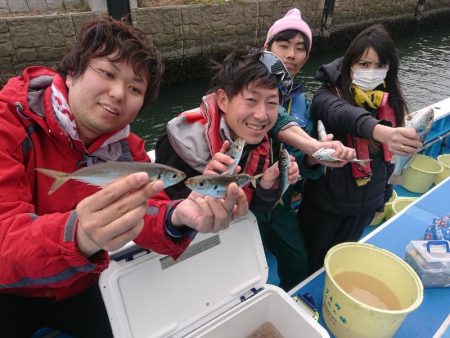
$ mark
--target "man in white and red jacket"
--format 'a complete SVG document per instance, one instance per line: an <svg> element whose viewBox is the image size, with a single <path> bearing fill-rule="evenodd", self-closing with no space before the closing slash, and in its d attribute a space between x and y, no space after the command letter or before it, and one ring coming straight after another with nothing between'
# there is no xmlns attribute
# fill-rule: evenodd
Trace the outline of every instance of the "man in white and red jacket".
<svg viewBox="0 0 450 338"><path fill-rule="evenodd" d="M50 326L77 337L107 337L112 335L107 315L97 284L100 273L109 265L108 251L115 251L132 240L143 247L176 257L183 252L196 232L216 232L228 226L230 220L247 212L248 206L244 192L234 184L230 186L225 200L192 196L180 201L170 201L163 191L162 181L148 182L147 173L137 173L121 179L102 189L71 180L49 195L52 179L37 172L35 168L44 168L71 173L83 167L106 161L149 161L142 139L131 133L129 125L144 105L152 102L157 95L164 67L160 54L147 40L144 33L126 24L110 18L97 18L83 26L74 44L61 61L57 72L43 67L32 67L25 69L22 75L11 79L0 92L0 333L1 337L28 337L40 327Z"/></svg>

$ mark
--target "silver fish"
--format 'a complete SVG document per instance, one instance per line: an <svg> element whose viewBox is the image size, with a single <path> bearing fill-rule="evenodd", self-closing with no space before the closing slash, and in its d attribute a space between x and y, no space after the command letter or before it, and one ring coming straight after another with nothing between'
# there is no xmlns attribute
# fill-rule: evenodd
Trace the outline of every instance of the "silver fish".
<svg viewBox="0 0 450 338"><path fill-rule="evenodd" d="M419 136L422 143L423 143L431 128L433 123L434 117L434 112L432 107L426 107L414 113L413 116L409 115L405 121L405 127L413 128ZM391 162L395 164L394 171L388 181L389 184L403 184L404 179L403 176L403 172L410 164L414 159L416 154L408 155L409 156L394 155Z"/></svg>
<svg viewBox="0 0 450 338"><path fill-rule="evenodd" d="M280 150L278 162L279 173L278 182L280 194L280 198L279 199L276 203L274 207L278 204L284 205L282 198L287 189L288 189L289 185L288 177L289 173L288 173L291 166L291 161L289 153L284 147L282 143L280 146Z"/></svg>
<svg viewBox="0 0 450 338"><path fill-rule="evenodd" d="M326 140L327 134L324 126L321 120L319 120L318 119L317 124L318 140L323 142L324 141Z"/></svg>
<svg viewBox="0 0 450 338"><path fill-rule="evenodd" d="M164 184L164 189L181 181L186 177L185 173L177 169L161 164L145 162L133 162L109 161L82 168L72 173L68 173L42 168L36 168L36 171L55 179L55 180L48 193L50 195L68 180L72 179L93 185L103 187L116 180L134 173L141 172L147 172L150 181L162 180Z"/></svg>
<svg viewBox="0 0 450 338"><path fill-rule="evenodd" d="M188 178L185 183L191 190L196 192L200 194L214 197L219 198L225 198L227 188L230 183L235 182L239 187L243 187L250 182L252 182L253 186L256 186L256 180L263 175L262 174L251 176L247 174L242 173L237 175L222 174L210 175L201 175Z"/></svg>
<svg viewBox="0 0 450 338"><path fill-rule="evenodd" d="M337 162L342 161L334 156L336 151L334 150L336 149L328 148L320 148L320 149L313 153L312 155L315 159L320 161ZM346 162L353 162L360 163L363 165L372 160L373 159L359 159L355 158L348 161Z"/></svg>
<svg viewBox="0 0 450 338"><path fill-rule="evenodd" d="M233 174L235 169L240 161L245 144L245 140L240 138L237 138L230 146L229 148L225 154L232 158L234 161L234 163L228 167L226 171L222 174Z"/></svg>

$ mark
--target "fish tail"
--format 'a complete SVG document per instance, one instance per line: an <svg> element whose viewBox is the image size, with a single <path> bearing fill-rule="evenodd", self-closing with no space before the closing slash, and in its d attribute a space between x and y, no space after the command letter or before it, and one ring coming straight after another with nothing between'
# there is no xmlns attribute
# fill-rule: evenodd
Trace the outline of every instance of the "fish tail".
<svg viewBox="0 0 450 338"><path fill-rule="evenodd" d="M365 159L357 161L362 164L361 165L365 166L366 164L372 161L372 159Z"/></svg>
<svg viewBox="0 0 450 338"><path fill-rule="evenodd" d="M397 175L394 173L393 173L388 180L388 184L395 185L403 185L404 183L404 175Z"/></svg>
<svg viewBox="0 0 450 338"><path fill-rule="evenodd" d="M252 185L255 189L256 188L257 182L256 183L257 179L258 179L263 176L263 173L253 176L253 178L251 180Z"/></svg>
<svg viewBox="0 0 450 338"><path fill-rule="evenodd" d="M68 180L70 179L70 176L66 173L54 170L47 169L41 168L35 168L35 170L43 174L52 178L55 180L50 188L48 192L48 195L50 195L54 192Z"/></svg>
<svg viewBox="0 0 450 338"><path fill-rule="evenodd" d="M275 208L278 204L282 204L280 205L284 206L284 203L282 199L282 196L280 196L280 197L276 202L273 207L274 210Z"/></svg>

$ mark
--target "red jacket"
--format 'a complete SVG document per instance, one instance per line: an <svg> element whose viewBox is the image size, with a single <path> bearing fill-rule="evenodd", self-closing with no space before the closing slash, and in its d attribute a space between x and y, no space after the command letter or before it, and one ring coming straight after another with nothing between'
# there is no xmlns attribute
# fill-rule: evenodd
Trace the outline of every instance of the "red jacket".
<svg viewBox="0 0 450 338"><path fill-rule="evenodd" d="M50 82L57 74L52 70L41 67L26 68L21 77L12 78L0 92L0 260L0 292L33 297L46 297L58 300L79 294L98 281L99 274L109 265L109 254L103 250L88 259L78 249L75 240L77 221L75 207L82 200L99 189L71 179L52 194L47 195L53 179L36 173L35 168L40 167L66 172L72 172L86 165L86 158L97 150L111 134L100 137L86 150L81 140L69 140L56 120L52 110ZM148 249L174 256L180 255L189 243L188 238L175 242L165 233L165 218L171 202L161 194L160 199L149 200L149 212L145 219L145 226L135 242ZM149 161L142 139L131 133L127 137L114 143L122 152L119 160Z"/></svg>

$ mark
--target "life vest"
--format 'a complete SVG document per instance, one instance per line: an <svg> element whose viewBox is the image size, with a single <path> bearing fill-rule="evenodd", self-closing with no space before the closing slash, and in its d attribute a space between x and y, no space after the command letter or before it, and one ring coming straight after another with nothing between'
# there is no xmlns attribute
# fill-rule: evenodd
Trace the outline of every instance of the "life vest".
<svg viewBox="0 0 450 338"><path fill-rule="evenodd" d="M352 162L351 164L353 176L357 185L360 186L367 184L371 180L372 172L370 162L362 163L358 163ZM346 137L346 146L354 148L356 150L357 158L361 159L365 159L369 158L369 140L355 136L349 133ZM392 127L396 127L395 113L388 102L389 93L384 93L378 108L378 112L377 119L382 120L389 121ZM386 162L390 162L392 158L392 154L389 150L387 144L381 143L384 161Z"/></svg>

